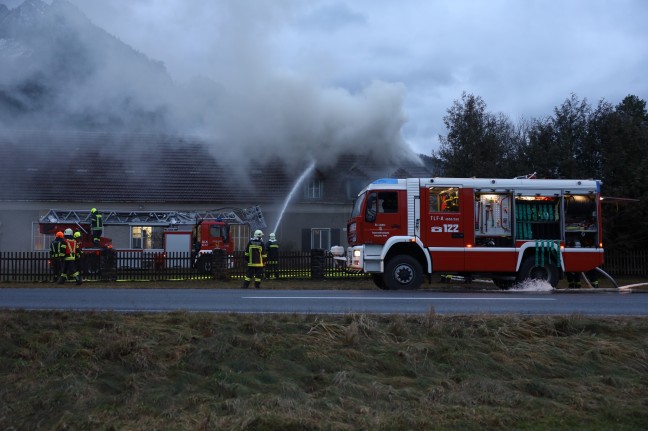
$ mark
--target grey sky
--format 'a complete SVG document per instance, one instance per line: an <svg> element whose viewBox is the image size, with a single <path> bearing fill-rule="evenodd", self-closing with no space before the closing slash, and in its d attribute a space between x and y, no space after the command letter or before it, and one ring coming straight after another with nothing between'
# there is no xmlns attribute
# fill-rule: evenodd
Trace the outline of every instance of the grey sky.
<svg viewBox="0 0 648 431"><path fill-rule="evenodd" d="M402 137L417 152L428 154L438 148L438 135L446 132L441 119L463 91L483 97L490 111L506 113L515 123L519 118L544 117L573 93L595 105L602 97L615 105L630 93L648 101L648 0L361 0L347 1L325 0L70 0L88 15L93 22L150 57L164 62L175 81L186 82L194 75L203 75L236 90L254 106L256 95L266 98L259 105L269 104L274 91L291 91L306 97L335 100L343 106L337 113L353 117L355 111L383 103L391 108L370 118L385 120L386 115L405 115ZM316 122L317 108L309 112ZM392 127L401 127L396 118ZM20 1L4 1L10 6Z"/></svg>

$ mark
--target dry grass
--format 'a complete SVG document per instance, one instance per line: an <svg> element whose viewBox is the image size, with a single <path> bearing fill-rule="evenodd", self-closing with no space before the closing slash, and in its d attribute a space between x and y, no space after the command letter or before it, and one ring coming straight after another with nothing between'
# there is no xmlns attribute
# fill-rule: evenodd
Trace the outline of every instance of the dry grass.
<svg viewBox="0 0 648 431"><path fill-rule="evenodd" d="M460 429L509 429L538 430L551 429L628 430L645 429L648 424L648 318L589 318L578 316L537 317L437 316L432 309L426 316L219 315L198 313L136 314L51 312L0 312L0 429L110 430L185 429L211 430L230 429L251 430Z"/></svg>

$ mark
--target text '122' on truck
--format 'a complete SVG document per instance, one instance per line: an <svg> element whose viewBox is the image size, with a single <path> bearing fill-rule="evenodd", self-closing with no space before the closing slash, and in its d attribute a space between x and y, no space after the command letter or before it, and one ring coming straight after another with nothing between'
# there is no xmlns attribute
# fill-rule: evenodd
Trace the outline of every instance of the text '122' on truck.
<svg viewBox="0 0 648 431"><path fill-rule="evenodd" d="M384 178L374 181L358 194L347 226L348 246L345 257L341 246L331 252L340 260L345 260L347 270L369 273L378 287L385 289L418 289L426 277L430 281L433 274L491 278L497 287L505 289L527 279L544 280L554 287L567 273L584 273L600 269L603 259L600 180L540 179L415 178L401 179Z"/></svg>

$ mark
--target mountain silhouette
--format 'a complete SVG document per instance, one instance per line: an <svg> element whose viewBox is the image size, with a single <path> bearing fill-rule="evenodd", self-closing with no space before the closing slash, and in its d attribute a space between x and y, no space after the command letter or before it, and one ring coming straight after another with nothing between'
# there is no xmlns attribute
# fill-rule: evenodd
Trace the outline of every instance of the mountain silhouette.
<svg viewBox="0 0 648 431"><path fill-rule="evenodd" d="M0 124L5 126L55 129L59 128L90 129L165 131L170 102L176 89L172 80L161 62L152 60L95 25L74 5L64 0L56 0L50 5L40 0L27 0L13 10L0 4Z"/></svg>

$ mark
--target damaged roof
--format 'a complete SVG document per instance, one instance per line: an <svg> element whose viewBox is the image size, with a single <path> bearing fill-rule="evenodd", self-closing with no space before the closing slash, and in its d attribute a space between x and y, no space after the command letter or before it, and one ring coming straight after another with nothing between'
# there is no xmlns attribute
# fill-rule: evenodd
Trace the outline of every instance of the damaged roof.
<svg viewBox="0 0 648 431"><path fill-rule="evenodd" d="M0 137L0 157L7 162L0 172L0 201L42 201L192 203L226 202L231 204L251 202L264 203L284 199L306 167L288 166L279 159L263 163L242 160L238 163L233 163L212 153L206 144L196 140L173 136L137 134L121 135L93 132L45 133L28 131ZM324 201L343 203L351 200L346 183L350 180L367 184L379 177L404 177L433 176L433 165L429 157L421 156L423 162L391 167L381 166L362 157L341 155L334 167L316 167L312 176L325 182Z"/></svg>

